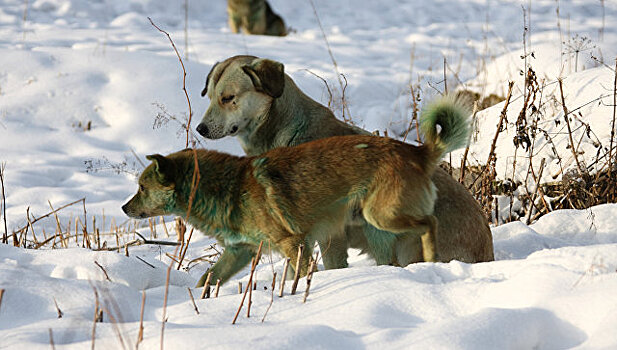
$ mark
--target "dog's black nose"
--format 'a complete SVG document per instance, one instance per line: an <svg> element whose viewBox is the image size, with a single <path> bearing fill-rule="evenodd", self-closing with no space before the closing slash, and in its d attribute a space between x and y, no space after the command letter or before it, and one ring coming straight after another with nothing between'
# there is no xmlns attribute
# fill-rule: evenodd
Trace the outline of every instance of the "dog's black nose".
<svg viewBox="0 0 617 350"><path fill-rule="evenodd" d="M125 204L121 207L124 213L126 214L127 212L127 204L129 203Z"/></svg>
<svg viewBox="0 0 617 350"><path fill-rule="evenodd" d="M207 137L208 133L208 128L204 123L200 123L196 128L197 132L201 135L205 137Z"/></svg>

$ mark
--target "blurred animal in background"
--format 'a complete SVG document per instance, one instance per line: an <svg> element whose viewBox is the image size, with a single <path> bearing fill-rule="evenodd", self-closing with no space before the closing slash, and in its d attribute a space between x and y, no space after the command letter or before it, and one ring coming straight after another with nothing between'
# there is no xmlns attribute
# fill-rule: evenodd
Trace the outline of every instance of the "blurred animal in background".
<svg viewBox="0 0 617 350"><path fill-rule="evenodd" d="M247 34L280 36L284 36L288 33L283 19L272 10L269 4L266 0L228 0L228 4L227 8L229 24L232 32L237 33L241 31Z"/></svg>

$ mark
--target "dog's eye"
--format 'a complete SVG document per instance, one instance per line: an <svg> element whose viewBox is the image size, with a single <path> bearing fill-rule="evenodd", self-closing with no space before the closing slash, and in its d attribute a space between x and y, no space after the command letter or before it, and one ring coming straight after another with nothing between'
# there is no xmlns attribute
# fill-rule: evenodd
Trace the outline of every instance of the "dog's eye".
<svg viewBox="0 0 617 350"><path fill-rule="evenodd" d="M235 95L227 95L229 96L224 96L221 98L221 102L224 104L226 104L232 101L235 97Z"/></svg>
<svg viewBox="0 0 617 350"><path fill-rule="evenodd" d="M145 190L144 186L143 185L139 185L139 191L144 192Z"/></svg>

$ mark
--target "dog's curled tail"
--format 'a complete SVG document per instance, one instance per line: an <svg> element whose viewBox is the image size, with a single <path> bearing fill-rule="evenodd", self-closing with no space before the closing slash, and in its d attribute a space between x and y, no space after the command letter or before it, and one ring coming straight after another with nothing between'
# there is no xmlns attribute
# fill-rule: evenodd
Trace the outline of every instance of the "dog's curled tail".
<svg viewBox="0 0 617 350"><path fill-rule="evenodd" d="M432 151L431 157L434 161L433 165L437 164L444 154L465 146L470 132L470 125L468 117L471 113L470 103L453 95L447 95L429 103L422 113L420 123L420 130L425 138L425 145L430 147ZM441 130L437 131L437 125L439 125Z"/></svg>

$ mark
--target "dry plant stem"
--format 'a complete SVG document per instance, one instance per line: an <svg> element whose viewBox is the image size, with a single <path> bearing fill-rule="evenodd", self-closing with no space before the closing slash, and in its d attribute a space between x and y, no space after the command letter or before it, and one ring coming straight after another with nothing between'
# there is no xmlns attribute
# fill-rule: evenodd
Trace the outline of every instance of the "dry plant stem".
<svg viewBox="0 0 617 350"><path fill-rule="evenodd" d="M570 125L568 115L568 111L566 106L565 99L563 92L563 83L562 79L558 79L562 104L563 111L564 113L564 117L568 131L569 142L573 156L580 174L581 176L585 173L579 161L575 147L572 135L572 131Z"/></svg>
<svg viewBox="0 0 617 350"><path fill-rule="evenodd" d="M337 76L341 91L342 94L344 94L345 88L343 82L341 78L341 73L339 72L338 65L335 59L331 49L321 22L318 14L314 4L312 0L308 0L312 8L319 27L321 32L334 68L335 72ZM343 118L346 122L350 120L351 116L348 108L345 101L342 101L343 107ZM347 115L349 120L345 118L345 110L347 110Z"/></svg>
<svg viewBox="0 0 617 350"><path fill-rule="evenodd" d="M219 293L221 280L219 279L217 279L216 286L215 285L215 290L214 297L217 298Z"/></svg>
<svg viewBox="0 0 617 350"><path fill-rule="evenodd" d="M6 289L0 289L0 308L1 310L2 301L5 290Z"/></svg>
<svg viewBox="0 0 617 350"><path fill-rule="evenodd" d="M178 246L181 244L177 242L162 241L158 240L153 240L147 239L137 231L132 232L142 239L141 243L144 244L166 245L171 246Z"/></svg>
<svg viewBox="0 0 617 350"><path fill-rule="evenodd" d="M189 58L188 45L188 0L184 0L184 31L185 51L185 58L188 62Z"/></svg>
<svg viewBox="0 0 617 350"><path fill-rule="evenodd" d="M81 199L83 211L84 218L83 225L83 231L86 236L87 236L87 230L88 232L87 223L87 213L86 208L85 197ZM88 248L90 248L89 238L88 241ZM58 209L58 210L62 209L62 207Z"/></svg>
<svg viewBox="0 0 617 350"><path fill-rule="evenodd" d="M243 291L242 286L242 282L238 282L238 294L242 294L242 289Z"/></svg>
<svg viewBox="0 0 617 350"><path fill-rule="evenodd" d="M197 153L196 149L193 149L194 162L194 166L193 175L191 186L191 191L189 196L188 207L186 216L184 220L185 222L189 222L189 219L193 203L197 188L197 184L199 183L200 179L199 166L197 157Z"/></svg>
<svg viewBox="0 0 617 350"><path fill-rule="evenodd" d="M186 226L180 217L176 217L175 220L177 239L178 242L183 242L184 240L184 235L186 231Z"/></svg>
<svg viewBox="0 0 617 350"><path fill-rule="evenodd" d="M94 312L92 329L91 336L91 349L94 350L95 348L96 327L96 323L98 322L99 318L99 298L98 293L95 287L93 286L92 286L95 296L95 308Z"/></svg>
<svg viewBox="0 0 617 350"><path fill-rule="evenodd" d="M496 145L498 137L502 129L504 120L505 120L507 114L507 110L511 98L513 86L514 86L514 82L509 82L509 86L507 95L504 106L502 110L495 134L490 147L488 158L486 164L483 168L482 172L478 176L468 188L471 189L477 180L482 177L496 157L495 152Z"/></svg>
<svg viewBox="0 0 617 350"><path fill-rule="evenodd" d="M190 288L187 288L189 295L195 311L198 316L200 313L198 308L195 302L192 292Z"/></svg>
<svg viewBox="0 0 617 350"><path fill-rule="evenodd" d="M152 268L156 268L155 266L147 262L143 259L137 255L134 257L136 258L145 264Z"/></svg>
<svg viewBox="0 0 617 350"><path fill-rule="evenodd" d="M48 329L49 333L49 337L50 345L52 350L55 350L55 344L53 338L53 333L51 328Z"/></svg>
<svg viewBox="0 0 617 350"><path fill-rule="evenodd" d="M416 136L416 140L419 144L421 142L418 130L419 130L418 119L418 106L417 101L414 90L413 83L410 83L410 92L412 99L412 117L406 130L403 136L403 141L405 141L414 124L415 124Z"/></svg>
<svg viewBox="0 0 617 350"><path fill-rule="evenodd" d="M34 249L38 249L45 245L53 240L54 240L59 237L60 237L60 234L56 234L54 235L49 237L43 241L37 244L35 244Z"/></svg>
<svg viewBox="0 0 617 350"><path fill-rule="evenodd" d="M613 184L613 189L616 185L613 180L612 173L613 168L614 164L613 151L613 145L615 137L615 126L617 110L617 57L615 60L614 82L613 93L613 108L611 129L611 133L609 150L608 173L610 184ZM609 196L610 201L614 201L616 196L615 189L612 190L614 191Z"/></svg>
<svg viewBox="0 0 617 350"><path fill-rule="evenodd" d="M464 179L466 168L466 161L468 156L471 140L471 139L473 132L470 132L468 138L465 150L461 161L460 172L459 181L460 183L464 183ZM478 108L478 101L475 101L473 105L473 109L471 125L475 125L475 121L477 116Z"/></svg>
<svg viewBox="0 0 617 350"><path fill-rule="evenodd" d="M61 244L65 247L63 248L67 248L67 246L63 239L62 228L56 211L55 213L54 210L54 209L50 201L48 199L48 203L50 207L50 208L54 213L54 217L56 222L56 228L60 238L61 238Z"/></svg>
<svg viewBox="0 0 617 350"><path fill-rule="evenodd" d="M60 309L54 296L53 298L54 304L57 311L58 318L62 318L63 314L63 313Z"/></svg>
<svg viewBox="0 0 617 350"><path fill-rule="evenodd" d="M158 243L153 243L143 242L140 240L133 240L121 245L114 247L103 247L99 249L93 249L93 251L116 251L120 252L121 249L125 249L125 255L128 256L127 250L128 251L129 246L139 245L146 244L156 244Z"/></svg>
<svg viewBox="0 0 617 350"><path fill-rule="evenodd" d="M2 212L4 224L4 230L3 239L2 243L7 244L8 244L8 232L6 214L6 199L4 183L4 179L5 169L6 163L2 163L1 165L0 163L0 182L2 193ZM16 234L14 231L13 236L13 242L15 246L16 240Z"/></svg>
<svg viewBox="0 0 617 350"><path fill-rule="evenodd" d="M194 230L192 227L190 232L183 251L181 251L181 254L178 265L177 270L179 270L182 264L182 262L188 249L189 244Z"/></svg>
<svg viewBox="0 0 617 350"><path fill-rule="evenodd" d="M495 157L495 150L498 137L501 132L503 125L503 121L506 119L507 111L512 93L512 89L515 82L509 82L509 87L508 92L504 106L500 115L500 118L497 127L496 132L492 141L491 146L489 153L489 157L487 161L487 164L491 162Z"/></svg>
<svg viewBox="0 0 617 350"><path fill-rule="evenodd" d="M103 272L105 276L106 280L111 282L111 280L108 275L108 274L105 269L104 269L102 265L101 265L96 261L94 261L94 265L95 263Z"/></svg>
<svg viewBox="0 0 617 350"><path fill-rule="evenodd" d="M38 244L38 240L35 234L34 228L30 219L29 208L28 206L27 211L27 217L28 225L32 234L33 238L33 242L36 244ZM76 232L77 233L77 229ZM77 234L76 235L77 238ZM77 221L76 222L77 224Z"/></svg>
<svg viewBox="0 0 617 350"><path fill-rule="evenodd" d="M142 290L142 297L140 315L140 321L138 334L138 338L136 344L136 348L138 348L140 343L143 341L143 333L144 329L143 324L143 319L145 307L146 294L145 290Z"/></svg>
<svg viewBox="0 0 617 350"><path fill-rule="evenodd" d="M295 273L293 282L290 295L295 295L300 275L300 268L304 246L303 244L300 244L298 248L298 252L297 259L295 267Z"/></svg>
<svg viewBox="0 0 617 350"><path fill-rule="evenodd" d="M64 205L42 216L35 218L32 220L26 225L17 230L16 231L16 232L20 232L27 229L29 225L32 225L37 222L56 213L61 210L78 203L83 201L84 205L84 216L85 214L85 198L81 198L81 199L75 201Z"/></svg>
<svg viewBox="0 0 617 350"><path fill-rule="evenodd" d="M209 291L211 278L212 276L212 272L209 272L207 276L206 280L202 289L202 292L200 296L200 299L204 299L205 298L208 291Z"/></svg>
<svg viewBox="0 0 617 350"><path fill-rule="evenodd" d="M266 316L268 313L273 303L274 297L274 292L276 281L277 274L278 273L274 272L271 286L271 299L269 304L262 318L261 322L263 323L265 320Z"/></svg>
<svg viewBox="0 0 617 350"><path fill-rule="evenodd" d="M245 300L247 293L251 288L253 279L254 272L256 267L259 262L259 257L261 256L261 252L263 244L263 240L259 245L257 253L253 261L249 278L247 285L247 286L244 291L243 298L242 296L241 302L232 322L232 324L235 324ZM238 289L241 289L241 285L240 283L240 288Z"/></svg>
<svg viewBox="0 0 617 350"><path fill-rule="evenodd" d="M169 233L163 216L160 216L160 222L162 225L165 231L166 237L169 238Z"/></svg>
<svg viewBox="0 0 617 350"><path fill-rule="evenodd" d="M494 225L497 226L499 225L499 221L500 217L499 212L499 203L498 198L495 198L494 201Z"/></svg>
<svg viewBox="0 0 617 350"><path fill-rule="evenodd" d="M447 77L446 68L447 64L447 60L445 56L443 58L443 72L444 90L444 95L446 95L448 94Z"/></svg>
<svg viewBox="0 0 617 350"><path fill-rule="evenodd" d="M160 349L163 350L164 346L164 335L165 325L167 321L167 306L169 290L170 275L173 267L173 262L171 262L167 269L166 275L166 279L164 296L164 300L162 316L161 328L160 345ZM177 245L175 249L173 255L177 257L178 247Z"/></svg>
<svg viewBox="0 0 617 350"><path fill-rule="evenodd" d="M321 80L324 84L327 90L329 96L328 103L328 108L331 108L333 101L333 95L331 90L327 82L324 78L313 72L308 69L303 69L307 72L311 74Z"/></svg>
<svg viewBox="0 0 617 350"><path fill-rule="evenodd" d="M283 273L281 277L279 293L278 296L281 297L283 296L285 283L289 265L290 263L290 259L288 256L285 260L284 264Z"/></svg>
<svg viewBox="0 0 617 350"><path fill-rule="evenodd" d="M160 32L165 34L169 40L174 50L181 65L183 72L183 91L185 95L188 104L189 114L188 121L186 127L186 148L190 147L189 146L190 127L192 119L192 110L190 101L186 87L186 77L187 73L183 62L173 41L168 33L160 28L154 23L149 16L148 19L152 25Z"/></svg>
<svg viewBox="0 0 617 350"><path fill-rule="evenodd" d="M497 127L494 138L493 138L487 161L481 172L471 185L470 188L474 185L477 179L481 178L480 199L481 205L488 220L491 221L493 198L493 183L496 175L495 171L496 155L495 150L498 137L502 130L503 125L505 121L514 83L510 81L508 93Z"/></svg>
<svg viewBox="0 0 617 350"><path fill-rule="evenodd" d="M247 310L246 317L249 318L250 318L250 311L252 303L252 292L254 288L252 288L252 285L249 280L248 286L247 284L248 294ZM253 258L252 265L252 266L256 265L256 261L254 260L257 258Z"/></svg>
<svg viewBox="0 0 617 350"><path fill-rule="evenodd" d="M532 208L533 208L536 197L541 186L540 180L541 182L542 175L545 165L545 158L542 158L539 171L538 176L536 180L536 185L529 207L526 220L526 224L529 225L531 221Z"/></svg>
<svg viewBox="0 0 617 350"><path fill-rule="evenodd" d="M317 255L315 259L311 257L309 265L309 270L307 276L306 285L306 289L304 294L303 303L305 303L308 297L313 275L316 262L316 261L318 257Z"/></svg>

